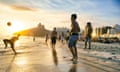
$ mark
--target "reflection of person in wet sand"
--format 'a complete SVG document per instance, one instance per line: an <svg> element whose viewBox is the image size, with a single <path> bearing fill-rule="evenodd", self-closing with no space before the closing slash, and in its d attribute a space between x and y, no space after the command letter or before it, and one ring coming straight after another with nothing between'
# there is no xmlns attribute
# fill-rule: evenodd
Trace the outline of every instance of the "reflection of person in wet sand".
<svg viewBox="0 0 120 72"><path fill-rule="evenodd" d="M58 63L57 52L56 51L53 47L52 50L53 60L56 66Z"/></svg>
<svg viewBox="0 0 120 72"><path fill-rule="evenodd" d="M12 58L11 56L11 60L8 66L5 71L6 72L12 71L10 70L13 69L13 64L15 63L13 63L16 57L16 56L15 54Z"/></svg>
<svg viewBox="0 0 120 72"><path fill-rule="evenodd" d="M57 65L58 63L57 57L57 53L55 49L55 46L57 37L57 33L56 28L54 28L51 34L51 39L52 51L54 63Z"/></svg>
<svg viewBox="0 0 120 72"><path fill-rule="evenodd" d="M8 46L9 43L11 47L15 54L16 54L16 52L14 48L15 43L19 38L20 34L18 34L18 35L13 37L10 39L3 39L4 45L5 43L5 48L9 47Z"/></svg>
<svg viewBox="0 0 120 72"><path fill-rule="evenodd" d="M69 71L70 72L77 72L76 64L73 64Z"/></svg>

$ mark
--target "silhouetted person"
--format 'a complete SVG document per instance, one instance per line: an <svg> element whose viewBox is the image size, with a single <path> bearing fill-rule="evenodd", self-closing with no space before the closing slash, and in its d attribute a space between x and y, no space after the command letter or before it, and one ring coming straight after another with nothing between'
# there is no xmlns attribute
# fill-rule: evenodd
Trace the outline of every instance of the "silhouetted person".
<svg viewBox="0 0 120 72"><path fill-rule="evenodd" d="M68 29L65 39L66 39L66 42L68 42L70 35L70 33Z"/></svg>
<svg viewBox="0 0 120 72"><path fill-rule="evenodd" d="M91 22L87 22L87 24L85 28L85 48L84 49L88 48L87 47L87 41L89 44L89 49L91 49L91 39L93 30L92 27Z"/></svg>
<svg viewBox="0 0 120 72"><path fill-rule="evenodd" d="M56 28L54 28L51 34L51 42L52 48L55 48L55 46L57 38L57 33Z"/></svg>
<svg viewBox="0 0 120 72"><path fill-rule="evenodd" d="M70 30L71 33L68 44L70 50L73 56L73 64L75 62L76 63L78 58L76 45L77 43L78 38L80 30L80 28L78 22L76 21L77 17L77 15L76 14L72 14L71 17L71 32Z"/></svg>
<svg viewBox="0 0 120 72"><path fill-rule="evenodd" d="M51 34L51 39L52 51L53 59L55 64L57 65L58 64L57 53L55 47L56 42L57 38L57 33L56 28L54 28Z"/></svg>
<svg viewBox="0 0 120 72"><path fill-rule="evenodd" d="M13 37L10 39L3 39L4 45L5 43L5 48L9 47L8 46L9 43L11 47L15 54L16 54L16 52L14 48L15 44L15 43L19 38L20 34L18 34L18 35Z"/></svg>
<svg viewBox="0 0 120 72"><path fill-rule="evenodd" d="M33 41L37 40L36 39L34 35L33 37Z"/></svg>
<svg viewBox="0 0 120 72"><path fill-rule="evenodd" d="M61 33L58 37L59 42L61 39Z"/></svg>
<svg viewBox="0 0 120 72"><path fill-rule="evenodd" d="M63 45L64 39L64 32L62 32L61 37L61 41Z"/></svg>
<svg viewBox="0 0 120 72"><path fill-rule="evenodd" d="M46 34L45 39L45 40L46 45L49 38L48 34Z"/></svg>

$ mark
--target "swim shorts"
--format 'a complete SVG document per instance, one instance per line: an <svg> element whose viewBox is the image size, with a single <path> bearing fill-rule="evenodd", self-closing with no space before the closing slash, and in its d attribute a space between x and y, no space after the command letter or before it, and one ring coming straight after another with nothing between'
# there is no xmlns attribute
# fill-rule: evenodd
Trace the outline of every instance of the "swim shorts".
<svg viewBox="0 0 120 72"><path fill-rule="evenodd" d="M76 44L78 39L78 35L71 35L68 42L68 46L69 48L76 47Z"/></svg>

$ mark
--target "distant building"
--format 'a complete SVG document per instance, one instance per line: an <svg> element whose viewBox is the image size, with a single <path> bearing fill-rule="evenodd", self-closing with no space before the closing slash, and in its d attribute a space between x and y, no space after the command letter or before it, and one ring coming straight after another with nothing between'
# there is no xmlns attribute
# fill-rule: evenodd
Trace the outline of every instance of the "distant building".
<svg viewBox="0 0 120 72"><path fill-rule="evenodd" d="M40 29L45 29L44 24L43 26L40 22L38 25L39 30Z"/></svg>
<svg viewBox="0 0 120 72"><path fill-rule="evenodd" d="M116 33L120 33L120 25L119 24L115 24L113 27L113 29L114 29Z"/></svg>
<svg viewBox="0 0 120 72"><path fill-rule="evenodd" d="M108 26L100 27L95 29L95 33L97 38L100 37L108 37L106 38L111 37L119 37L120 35L120 25L118 24L113 25L115 26Z"/></svg>
<svg viewBox="0 0 120 72"><path fill-rule="evenodd" d="M107 34L110 29L112 29L112 27L110 26L103 26L105 27L100 27L95 29L96 36L99 37L105 34Z"/></svg>
<svg viewBox="0 0 120 72"><path fill-rule="evenodd" d="M112 28L112 30L111 28L109 32L108 32L111 38L112 37L116 37L120 39L120 25L119 24L115 24Z"/></svg>

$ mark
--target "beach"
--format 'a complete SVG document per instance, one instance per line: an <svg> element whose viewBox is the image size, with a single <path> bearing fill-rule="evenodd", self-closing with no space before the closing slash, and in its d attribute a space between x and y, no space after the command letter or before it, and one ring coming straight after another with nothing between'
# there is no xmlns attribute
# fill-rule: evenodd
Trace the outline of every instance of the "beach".
<svg viewBox="0 0 120 72"><path fill-rule="evenodd" d="M58 41L57 41L55 53L53 52L52 51L50 44L50 40L48 40L48 44L45 43L45 38L37 37L36 37L35 41L33 41L33 37L21 36L20 39L16 43L15 48L17 52L17 55L14 55L14 53L10 47L9 47L6 49L4 49L4 45L1 38L0 47L0 72L119 72L120 70L119 65L120 67L120 51L119 44L110 44L94 43L93 41L92 45L92 49L90 50L88 49L84 50L84 42L79 41L77 44L78 52L78 63L76 64L72 64L74 63L70 60L72 57L72 56L66 43L64 43L64 44Z"/></svg>

